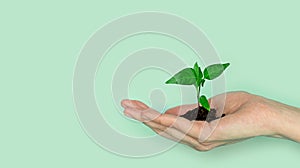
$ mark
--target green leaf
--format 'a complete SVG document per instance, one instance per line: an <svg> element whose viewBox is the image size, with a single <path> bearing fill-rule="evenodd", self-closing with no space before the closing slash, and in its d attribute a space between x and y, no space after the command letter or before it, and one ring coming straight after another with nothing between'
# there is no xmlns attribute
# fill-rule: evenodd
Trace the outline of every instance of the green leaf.
<svg viewBox="0 0 300 168"><path fill-rule="evenodd" d="M210 111L210 107L209 103L207 99L203 94L199 99L199 103L207 110Z"/></svg>
<svg viewBox="0 0 300 168"><path fill-rule="evenodd" d="M188 85L192 85L196 84L196 76L195 72L193 68L186 68L177 73L171 78L164 83L169 84L173 84Z"/></svg>
<svg viewBox="0 0 300 168"><path fill-rule="evenodd" d="M224 63L226 64L214 64L209 66L204 69L204 75L205 79L212 80L220 76L226 68L231 64L227 63Z"/></svg>
<svg viewBox="0 0 300 168"><path fill-rule="evenodd" d="M194 69L196 76L196 85L199 86L200 86L201 80L203 76L203 74L200 67L198 66L197 61L194 65Z"/></svg>

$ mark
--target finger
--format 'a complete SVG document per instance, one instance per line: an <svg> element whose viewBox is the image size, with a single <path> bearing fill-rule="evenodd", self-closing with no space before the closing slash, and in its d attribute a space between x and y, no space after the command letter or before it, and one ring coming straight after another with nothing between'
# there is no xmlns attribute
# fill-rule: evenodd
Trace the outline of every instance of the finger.
<svg viewBox="0 0 300 168"><path fill-rule="evenodd" d="M162 114L159 116L155 116L150 113L144 113L143 116L144 114L143 118L146 118L158 124L166 127L170 127L175 129L196 139L199 139L199 137L205 124L204 123L206 122L202 121L196 121L192 122L186 119L181 117L177 117L173 115L169 114Z"/></svg>
<svg viewBox="0 0 300 168"><path fill-rule="evenodd" d="M189 139L189 137L188 137L181 139L172 136L170 136L175 134L168 132L170 131L163 131L167 129L165 126L160 125L153 122L144 123L153 130L159 135L166 138L176 142L179 142L186 145L190 146L199 151L207 151L215 148L220 146L224 146L230 144L236 143L241 141L242 140L229 141L215 142L211 142L199 143L197 140L193 139Z"/></svg>
<svg viewBox="0 0 300 168"><path fill-rule="evenodd" d="M140 110L136 108L126 107L124 110L124 115L126 115L126 116L142 122L146 122L149 121L149 120L143 117L142 117L144 113L148 113L152 115L153 116L159 116L160 114L160 113L153 109L149 108L144 110Z"/></svg>
<svg viewBox="0 0 300 168"><path fill-rule="evenodd" d="M167 126L164 130L158 129L162 127L160 126L158 126L157 123L150 122L146 122L148 123L144 123L152 129L154 130L160 135L169 139L171 139L177 142L183 143L191 146L194 147L201 145L197 140L185 134L184 134L178 130L175 129L170 127L168 129Z"/></svg>
<svg viewBox="0 0 300 168"><path fill-rule="evenodd" d="M151 114L152 117L156 118L160 116L160 113L159 113L154 110L150 108L141 111L134 108L127 107L124 111L125 115L126 115L132 118L143 122L152 129L156 132L160 134L160 135L177 142L179 141L186 144L195 145L198 143L196 140L190 137L185 137L185 135L179 131L174 129L171 129L159 124L154 122L150 122L146 119L143 117L144 113L149 114Z"/></svg>
<svg viewBox="0 0 300 168"><path fill-rule="evenodd" d="M178 142L180 141L180 139L173 137L170 135L164 132L164 130L168 129L165 126L158 124L154 122L144 122L144 124L153 130L158 134L159 134L159 135L172 140Z"/></svg>
<svg viewBox="0 0 300 168"><path fill-rule="evenodd" d="M133 108L127 107L129 108L125 108L124 113L128 116L139 121L144 122L151 120L151 122L155 122L156 124L161 125L167 128L171 127L179 131L183 134L185 135L186 134L193 138L199 140L199 138L202 132L202 130L204 130L203 132L206 136L201 135L206 138L205 139L210 135L211 131L210 127L204 127L204 122L201 121L193 122L190 121L181 117L178 117L174 115L168 114L161 114L153 109L149 108L145 110L139 110L135 108ZM157 129L159 129L163 130L166 128L157 127Z"/></svg>
<svg viewBox="0 0 300 168"><path fill-rule="evenodd" d="M195 148L197 147L190 144L190 143L183 140L178 139L161 130L157 129L153 129L157 134L161 136L171 140L177 142L187 145L191 147Z"/></svg>
<svg viewBox="0 0 300 168"><path fill-rule="evenodd" d="M142 110L148 109L149 107L145 104L137 100L133 100L125 99L121 101L121 103L122 107L126 108L128 107L137 109Z"/></svg>
<svg viewBox="0 0 300 168"><path fill-rule="evenodd" d="M170 128L164 129L165 127L152 122L150 123L152 124L148 123L149 124L148 126L153 129L156 133L164 137L174 141L177 142L190 146L195 149L199 151L208 151L214 148L221 146L223 146L236 143L241 141L245 139L238 140L226 141L211 142L199 143L199 141L197 139L193 138L188 135L184 135L180 132L177 132L178 130Z"/></svg>
<svg viewBox="0 0 300 168"><path fill-rule="evenodd" d="M153 122L147 122L147 126L148 126L152 129L158 134L173 141L188 145L199 151L207 151L215 148L221 146L223 146L236 143L244 140L248 138L243 139L233 140L220 141L208 142L199 143L199 141L197 141L197 139L190 137L187 135L185 135L185 137L181 139L180 139L177 137L173 137L174 135L175 134L170 131L172 129L166 130L167 128L161 125L157 124ZM190 139L191 138L193 139Z"/></svg>
<svg viewBox="0 0 300 168"><path fill-rule="evenodd" d="M154 122L146 122L143 124L145 124L152 129L157 133L162 136L172 140L178 142L191 146L197 150L202 151L207 151L219 146L221 146L238 142L244 139L239 140L227 141L208 142L198 143L200 142L196 139L177 130L170 127L169 128L164 126L165 125L161 125Z"/></svg>
<svg viewBox="0 0 300 168"><path fill-rule="evenodd" d="M247 130L242 131L238 129L244 122L236 124L238 125L233 124L233 127L230 123L234 123L234 120L239 120L232 115L224 117L220 119L215 120L209 123L204 121L194 121L192 122L186 119L169 114L162 114L158 116L152 113L143 113L142 117L165 127L175 129L179 131L183 134L187 135L195 139L201 143L218 141L216 142L231 140L239 139L239 133Z"/></svg>
<svg viewBox="0 0 300 168"><path fill-rule="evenodd" d="M166 138L171 140L177 142L187 145L191 146L191 144L187 142L181 140L177 138L170 135L162 130L154 128L150 128L152 129L159 135Z"/></svg>
<svg viewBox="0 0 300 168"><path fill-rule="evenodd" d="M176 142L180 142L180 140L171 136L167 134L164 134L160 133L164 131L161 130L153 128L154 131L159 135L166 138Z"/></svg>
<svg viewBox="0 0 300 168"><path fill-rule="evenodd" d="M236 143L242 141L240 140L235 140L237 141L232 141L216 142L207 144L199 143L202 144L194 148L197 150L202 151L207 151L213 149L217 147L223 146Z"/></svg>
<svg viewBox="0 0 300 168"><path fill-rule="evenodd" d="M149 121L147 122L143 122L144 124L152 129L157 129L162 131L167 129L167 127L163 125L157 123L155 122Z"/></svg>
<svg viewBox="0 0 300 168"><path fill-rule="evenodd" d="M195 109L193 108L197 108L197 104L189 104L187 105L183 105L175 107L172 108L167 110L165 113L166 114L178 115L182 115L189 111L190 110Z"/></svg>

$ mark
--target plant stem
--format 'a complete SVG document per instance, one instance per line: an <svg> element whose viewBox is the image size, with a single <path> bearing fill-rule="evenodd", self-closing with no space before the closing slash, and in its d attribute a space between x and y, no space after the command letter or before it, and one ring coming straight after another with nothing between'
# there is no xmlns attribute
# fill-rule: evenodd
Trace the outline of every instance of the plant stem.
<svg viewBox="0 0 300 168"><path fill-rule="evenodd" d="M201 86L197 86L199 87L196 86L197 96L197 99L198 109L200 109L199 99L200 97L200 90Z"/></svg>

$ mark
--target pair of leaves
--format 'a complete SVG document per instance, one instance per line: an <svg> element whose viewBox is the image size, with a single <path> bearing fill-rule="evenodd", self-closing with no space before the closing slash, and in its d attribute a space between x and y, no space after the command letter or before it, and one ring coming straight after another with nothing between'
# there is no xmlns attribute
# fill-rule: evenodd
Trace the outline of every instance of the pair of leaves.
<svg viewBox="0 0 300 168"><path fill-rule="evenodd" d="M172 84L189 85L195 85L198 93L196 97L199 97L198 101L203 107L209 111L210 111L210 106L208 100L203 94L200 98L199 95L200 87L203 87L204 85L205 80L212 80L220 76L226 68L230 65L229 63L221 64L214 64L209 66L205 68L203 72L201 70L196 61L193 68L186 68L177 73L171 78L164 83L168 84Z"/></svg>
<svg viewBox="0 0 300 168"><path fill-rule="evenodd" d="M203 74L200 68L197 63L195 63L194 68L186 68L177 73L171 78L164 83L168 84L172 84L189 85L193 85L200 86L201 82L203 86L205 79L210 80L212 80L220 76L226 68L230 65L229 63L223 64L214 64L209 66L205 68Z"/></svg>

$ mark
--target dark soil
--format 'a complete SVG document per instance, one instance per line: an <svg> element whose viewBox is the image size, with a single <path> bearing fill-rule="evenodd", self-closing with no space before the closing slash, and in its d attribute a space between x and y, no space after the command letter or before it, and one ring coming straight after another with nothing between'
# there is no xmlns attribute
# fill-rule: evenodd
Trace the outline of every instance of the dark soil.
<svg viewBox="0 0 300 168"><path fill-rule="evenodd" d="M201 109L196 108L192 110L190 110L186 113L180 116L181 117L185 118L191 121L194 120L211 122L212 121L220 118L225 116L225 114L222 114L222 116L217 116L217 113L215 109L212 109L209 111L202 107L199 108Z"/></svg>

